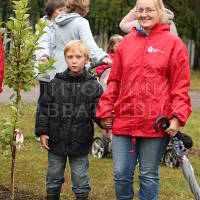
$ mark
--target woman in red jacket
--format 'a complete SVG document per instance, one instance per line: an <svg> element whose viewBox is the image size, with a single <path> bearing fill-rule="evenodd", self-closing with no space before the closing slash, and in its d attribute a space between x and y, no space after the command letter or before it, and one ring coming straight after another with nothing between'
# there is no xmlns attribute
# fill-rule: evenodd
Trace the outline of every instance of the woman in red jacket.
<svg viewBox="0 0 200 200"><path fill-rule="evenodd" d="M184 126L191 112L191 105L188 93L190 82L189 60L187 50L180 38L170 33L170 28L168 24L164 6L162 0L137 0L136 7L137 18L140 25L124 38L117 48L115 58L107 84L107 89L100 99L97 111L97 117L102 118L102 125L107 129L112 128L112 145L114 168L114 177L116 197L118 200L133 199L134 194L133 187L133 182L135 166L137 159L139 162L139 176L140 188L138 194L139 200L157 200L159 191L159 164L169 140L169 136L175 136L180 126ZM170 119L170 127L164 132L155 133L154 124L158 116L165 115Z"/></svg>
<svg viewBox="0 0 200 200"><path fill-rule="evenodd" d="M3 47L1 39L1 34L0 37L0 94L2 91L2 87L4 72L4 60Z"/></svg>

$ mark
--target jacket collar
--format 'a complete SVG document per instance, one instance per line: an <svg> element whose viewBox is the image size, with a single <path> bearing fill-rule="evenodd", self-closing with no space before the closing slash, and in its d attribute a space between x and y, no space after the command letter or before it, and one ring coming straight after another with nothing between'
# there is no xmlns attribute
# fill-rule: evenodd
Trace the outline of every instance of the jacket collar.
<svg viewBox="0 0 200 200"><path fill-rule="evenodd" d="M68 80L72 81L79 82L82 80L89 79L96 79L93 76L89 74L85 68L84 69L83 73L75 75L70 73L69 69L68 69L61 73L57 73L55 77L55 78L60 79L67 81L67 80L70 81Z"/></svg>
<svg viewBox="0 0 200 200"><path fill-rule="evenodd" d="M152 29L150 33L149 34L149 35L143 31L141 26L140 25L135 27L134 29L133 27L133 32L137 33L138 34L146 37L151 36L157 35L158 34L162 34L166 32L169 32L170 30L170 26L167 24L163 24L157 23Z"/></svg>
<svg viewBox="0 0 200 200"><path fill-rule="evenodd" d="M145 32L145 30L144 32L142 28L138 23L136 26L136 30L142 35L146 37L150 34Z"/></svg>

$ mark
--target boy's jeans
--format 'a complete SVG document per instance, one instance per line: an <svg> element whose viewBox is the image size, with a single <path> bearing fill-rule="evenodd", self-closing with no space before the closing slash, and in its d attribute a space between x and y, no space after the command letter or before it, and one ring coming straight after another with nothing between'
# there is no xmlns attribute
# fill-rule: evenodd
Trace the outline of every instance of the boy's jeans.
<svg viewBox="0 0 200 200"><path fill-rule="evenodd" d="M91 189L89 183L88 176L88 172L89 164L88 155L84 156L76 157L70 156L68 157L71 170L72 191L77 195L82 195L86 194L87 195L89 193ZM47 174L46 181L47 192L50 191L60 190L64 181L64 172L66 167L67 157L68 156L59 156L55 154L49 152L48 155L48 170Z"/></svg>
<svg viewBox="0 0 200 200"><path fill-rule="evenodd" d="M112 140L112 147L114 167L114 173L115 191L117 200L132 200L134 196L133 186L134 172L137 161L138 159L139 165L139 175L140 189L138 195L139 200L157 200L158 196L159 188L159 165L164 152L169 141L169 138L140 138L142 137L136 139L136 144L134 144L131 136L119 136L113 135Z"/></svg>

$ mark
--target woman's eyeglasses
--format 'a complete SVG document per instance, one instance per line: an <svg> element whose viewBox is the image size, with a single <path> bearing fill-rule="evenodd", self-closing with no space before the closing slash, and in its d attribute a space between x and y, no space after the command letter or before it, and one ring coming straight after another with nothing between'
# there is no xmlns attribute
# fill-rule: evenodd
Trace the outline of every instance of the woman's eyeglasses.
<svg viewBox="0 0 200 200"><path fill-rule="evenodd" d="M154 12L156 10L149 8L144 8L146 9L141 8L140 9L136 9L136 11L135 12L139 14L144 14L142 13L149 14L150 14Z"/></svg>

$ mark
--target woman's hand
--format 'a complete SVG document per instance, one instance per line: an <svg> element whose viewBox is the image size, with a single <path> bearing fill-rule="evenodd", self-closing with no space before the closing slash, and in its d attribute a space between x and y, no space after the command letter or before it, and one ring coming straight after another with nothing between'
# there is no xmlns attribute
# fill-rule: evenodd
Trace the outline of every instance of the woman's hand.
<svg viewBox="0 0 200 200"><path fill-rule="evenodd" d="M106 129L111 129L112 127L113 121L113 117L107 117L109 118L102 119L101 122L102 127Z"/></svg>
<svg viewBox="0 0 200 200"><path fill-rule="evenodd" d="M49 138L47 135L41 135L40 137L40 141L42 145L43 148L47 150L49 150L50 149L47 142Z"/></svg>
<svg viewBox="0 0 200 200"><path fill-rule="evenodd" d="M172 118L170 121L170 127L164 131L172 137L174 137L177 133L179 129L180 125L180 121L176 118Z"/></svg>

